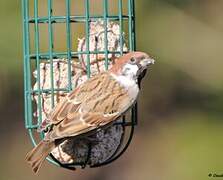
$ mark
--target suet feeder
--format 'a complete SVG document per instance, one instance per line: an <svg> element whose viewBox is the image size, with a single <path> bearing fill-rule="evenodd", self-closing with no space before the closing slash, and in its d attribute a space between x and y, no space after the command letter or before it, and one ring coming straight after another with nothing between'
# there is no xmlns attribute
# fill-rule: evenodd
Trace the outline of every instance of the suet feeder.
<svg viewBox="0 0 223 180"><path fill-rule="evenodd" d="M59 0L45 0L41 1L35 0L22 0L23 26L24 64L24 85L25 107L25 125L34 146L45 136L43 132L38 133L37 130L42 122L49 114L52 109L60 99L87 79L96 73L109 69L112 65L113 59L129 51L135 51L135 27L134 0ZM129 145L133 136L134 127L137 123L137 105L135 105L129 113L120 119L111 126L105 129L99 130L94 135L90 135L87 139L81 138L74 141L68 140L61 145L51 153L47 160L52 163L68 169L74 169L79 166L97 167L111 163L118 158L125 152ZM98 140L91 144L91 139ZM97 10L100 6L102 10ZM75 155L75 160L71 158ZM58 32L57 27L60 27Z"/></svg>

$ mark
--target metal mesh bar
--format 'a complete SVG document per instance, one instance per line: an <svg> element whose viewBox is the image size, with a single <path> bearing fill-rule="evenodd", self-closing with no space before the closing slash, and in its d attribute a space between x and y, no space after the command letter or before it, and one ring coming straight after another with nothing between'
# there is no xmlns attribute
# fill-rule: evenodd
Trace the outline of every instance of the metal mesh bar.
<svg viewBox="0 0 223 180"><path fill-rule="evenodd" d="M51 107L53 108L55 103L54 100L54 80L53 63L53 33L52 22L51 18L53 10L52 9L52 0L48 0L48 27L49 43L49 51L50 65L51 87Z"/></svg>
<svg viewBox="0 0 223 180"><path fill-rule="evenodd" d="M68 67L68 88L70 92L72 90L71 71L71 57L72 59L71 52L71 34L70 19L70 0L66 0L66 30L67 46L67 51Z"/></svg>
<svg viewBox="0 0 223 180"><path fill-rule="evenodd" d="M71 15L70 18L70 23L82 23L86 21L86 16L77 15L75 16ZM66 16L51 16L51 22L54 23L65 23L66 21ZM91 17L91 21L95 21L101 19L105 18L104 17L103 15L92 15ZM38 23L48 23L48 17L40 17L37 19ZM110 20L114 21L118 21L119 20L119 16L109 15L111 16L107 16L107 18L110 22ZM35 23L35 18L29 18L29 23ZM122 18L124 20L128 20L128 16L127 15L123 15Z"/></svg>
<svg viewBox="0 0 223 180"><path fill-rule="evenodd" d="M132 39L133 49L136 50L136 31L135 27L136 29L135 21L136 23L135 18L135 1L133 0L131 0L132 12L132 19L133 21L132 26L133 30ZM134 109L134 113L132 119L133 117L134 125L136 125L138 124L138 104L136 101L136 103L133 109Z"/></svg>
<svg viewBox="0 0 223 180"><path fill-rule="evenodd" d="M104 36L104 40L105 38L104 43L104 47L105 49L104 48L105 53L104 51L105 55L105 69L108 70L108 40L107 35L108 31L107 28L107 24L108 8L108 1L106 0L104 0L103 8L104 16L104 32L105 30Z"/></svg>
<svg viewBox="0 0 223 180"><path fill-rule="evenodd" d="M136 50L136 26L135 22L136 24L135 17L135 0L131 0L132 14L132 20L133 20L132 24L133 32L132 36L133 46L133 50Z"/></svg>
<svg viewBox="0 0 223 180"><path fill-rule="evenodd" d="M133 0L128 0L128 17L129 15L128 20L129 20L128 25L129 31L128 29L129 35L129 50L132 51L134 50L132 38L133 38L133 31L132 26L133 26L132 11L131 7L132 1Z"/></svg>
<svg viewBox="0 0 223 180"><path fill-rule="evenodd" d="M24 3L25 15L25 19L24 17L25 23L25 31L27 35L25 37L26 50L25 51L26 56L25 54L26 71L26 78L27 88L25 94L26 98L27 106L26 108L28 109L27 116L28 120L26 122L26 126L30 126L32 125L32 121L29 120L32 120L32 100L30 90L32 89L31 80L31 65L29 60L30 46L30 38L29 40L30 34L29 25L28 21L29 17L29 4L28 0L24 0L25 4Z"/></svg>
<svg viewBox="0 0 223 180"><path fill-rule="evenodd" d="M86 15L85 19L86 18L85 24L85 28L86 38L85 36L86 41L86 45L87 59L87 75L89 79L91 74L90 63L90 43L89 38L90 34L89 30L90 32L89 28L90 29L89 25L90 21L89 15L90 11L89 6L89 0L85 0L85 17Z"/></svg>
<svg viewBox="0 0 223 180"><path fill-rule="evenodd" d="M42 120L42 101L40 89L41 89L40 86L40 64L39 51L40 53L39 46L39 25L37 21L38 15L38 0L35 0L34 3L34 9L35 25L35 40L36 60L37 76L37 85L38 101L38 105L37 103L38 109L38 124L41 124Z"/></svg>
<svg viewBox="0 0 223 180"><path fill-rule="evenodd" d="M132 0L128 0L128 10L129 22L128 27L129 25L129 47L130 51L136 50L135 49L135 43L133 39L135 38L135 32L134 21L135 21L134 19L133 8L132 8L134 4L134 1ZM137 121L137 104L135 104L131 111L132 115L131 114L133 122L135 125Z"/></svg>
<svg viewBox="0 0 223 180"><path fill-rule="evenodd" d="M26 128L28 125L28 117L27 112L28 114L27 97L26 99L27 93L27 83L26 79L28 75L27 74L27 70L26 65L27 65L26 61L27 61L26 51L27 47L26 38L26 21L25 23L26 12L25 7L26 9L26 5L24 0L22 0L22 12L23 20L22 18L23 24L23 53L24 59L23 63L24 73L24 101L25 105L24 108L25 124Z"/></svg>
<svg viewBox="0 0 223 180"><path fill-rule="evenodd" d="M104 51L100 51L96 50L98 51L94 50L96 51L92 51L86 52L88 51L74 52L70 52L71 56L71 58L74 58L78 56L78 55L85 54L104 54ZM54 58L66 58L67 56L67 52L52 52L53 59ZM50 57L49 53L39 53L39 58L45 60L51 59L50 58ZM115 54L121 54L121 52L119 51L108 51L108 53ZM30 59L36 59L36 54L30 54ZM127 53L127 51L123 51L123 53Z"/></svg>
<svg viewBox="0 0 223 180"><path fill-rule="evenodd" d="M121 43L120 48L121 46L120 51L120 55L123 55L123 43L124 45L123 40L123 31L124 33L123 28L123 7L122 0L119 0L118 8L119 10L119 19L120 33L120 45Z"/></svg>
<svg viewBox="0 0 223 180"><path fill-rule="evenodd" d="M135 50L136 48L136 44L135 40L136 36L135 31L135 4L134 0L129 0L129 7L131 10L129 14L131 17L128 18L131 19L131 44L132 50ZM132 118L134 125L137 125L138 119L137 114L138 116L138 104L136 103L133 108L132 111Z"/></svg>

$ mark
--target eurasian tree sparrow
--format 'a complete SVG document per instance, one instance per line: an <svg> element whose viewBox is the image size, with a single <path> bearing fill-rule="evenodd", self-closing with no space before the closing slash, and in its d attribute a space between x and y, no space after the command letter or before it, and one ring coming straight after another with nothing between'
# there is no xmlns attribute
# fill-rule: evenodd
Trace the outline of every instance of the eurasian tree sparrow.
<svg viewBox="0 0 223 180"><path fill-rule="evenodd" d="M138 84L144 76L146 70L149 65L154 63L154 60L149 57L146 53L140 52L131 52L119 58L118 58L113 66L109 71L100 73L92 77L84 83L71 92L55 107L47 121L43 122L42 126L47 127L48 131L42 141L26 155L26 161L31 164L33 171L37 173L42 163L55 146L56 146L67 138L83 135L84 136L88 135L92 131L110 124L116 120L125 113L128 109L132 107L136 101L139 91L139 86Z"/></svg>

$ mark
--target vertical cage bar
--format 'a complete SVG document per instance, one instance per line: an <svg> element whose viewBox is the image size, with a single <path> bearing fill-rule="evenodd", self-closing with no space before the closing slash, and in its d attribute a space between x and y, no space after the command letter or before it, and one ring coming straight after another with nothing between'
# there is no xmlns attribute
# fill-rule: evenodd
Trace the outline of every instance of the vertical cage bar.
<svg viewBox="0 0 223 180"><path fill-rule="evenodd" d="M90 26L89 28L90 19L89 15L90 11L89 6L89 0L85 0L85 24L86 40L86 44L87 60L87 75L89 79L91 74L90 63L90 46L89 42L90 44L89 38L90 40L89 36L90 38L90 29L89 31Z"/></svg>
<svg viewBox="0 0 223 180"><path fill-rule="evenodd" d="M128 0L128 9L129 25L129 45L130 51L134 51L136 50L135 43L135 19L134 15L135 11L134 13L135 8L134 5L135 5L134 0ZM137 119L139 118L137 116L138 108L137 102L132 109L131 114L131 118L133 122L134 125L136 125L138 121Z"/></svg>
<svg viewBox="0 0 223 180"><path fill-rule="evenodd" d="M49 43L49 50L50 64L50 68L51 84L51 106L53 109L54 105L54 79L53 62L53 35L52 22L51 18L52 14L52 0L48 0L48 27Z"/></svg>
<svg viewBox="0 0 223 180"><path fill-rule="evenodd" d="M103 9L104 23L104 32L105 30L104 35L104 41L105 39L104 44L104 46L105 50L104 48L105 54L105 69L108 70L108 43L107 32L108 34L107 28L108 12L108 0L104 0L103 8L104 10Z"/></svg>
<svg viewBox="0 0 223 180"><path fill-rule="evenodd" d="M119 23L120 33L119 31L120 35L120 54L122 57L123 53L123 7L122 0L119 0L119 6L118 4L119 12Z"/></svg>
<svg viewBox="0 0 223 180"><path fill-rule="evenodd" d="M39 50L39 33L38 16L38 0L35 0L34 3L34 10L35 26L35 47L36 59L37 81L38 98L37 110L38 114L38 125L39 123L39 126L42 121L42 100L41 96L40 81L40 67Z"/></svg>
<svg viewBox="0 0 223 180"><path fill-rule="evenodd" d="M122 0L120 0L118 1L118 5L119 21L119 26L120 32L119 30L120 35L119 40L120 38L120 54L122 57L123 53L123 31L124 33L123 28L123 7ZM125 124L126 120L125 116L123 116L122 119L123 124Z"/></svg>
<svg viewBox="0 0 223 180"><path fill-rule="evenodd" d="M27 89L26 94L27 110L27 121L26 128L31 128L32 124L32 105L31 88L32 90L31 83L31 67L29 58L30 50L30 38L29 21L29 4L28 0L24 0L25 4L24 3L25 15L25 30L26 34L25 38L26 50L25 54L26 72L27 77L26 75Z"/></svg>
<svg viewBox="0 0 223 180"><path fill-rule="evenodd" d="M132 26L133 30L133 34L132 38L133 44L133 50L136 50L136 26L135 21L136 23L135 18L135 0L131 0L132 10L132 18L133 22Z"/></svg>
<svg viewBox="0 0 223 180"><path fill-rule="evenodd" d="M137 125L138 123L138 104L137 101L132 110L132 117L134 121L133 120L134 125Z"/></svg>
<svg viewBox="0 0 223 180"><path fill-rule="evenodd" d="M128 23L129 31L128 29L129 33L129 50L131 51L135 50L133 48L132 40L133 36L133 31L132 33L133 28L132 30L133 23L132 18L132 11L131 4L132 0L128 0Z"/></svg>
<svg viewBox="0 0 223 180"><path fill-rule="evenodd" d="M67 51L68 67L68 91L71 91L72 90L71 71L71 34L70 19L70 0L66 0L66 30L67 46Z"/></svg>
<svg viewBox="0 0 223 180"><path fill-rule="evenodd" d="M131 0L132 12L132 19L133 23L132 25L133 31L132 40L133 42L132 41L133 46L133 50L136 50L136 31L135 27L136 29L135 20L135 0ZM134 117L134 125L137 125L138 123L138 104L136 101L136 104L135 104L133 112L134 112L133 117L134 115L133 119Z"/></svg>
<svg viewBox="0 0 223 180"><path fill-rule="evenodd" d="M26 18L25 8L26 4L25 6L25 0L22 0L22 14L23 30L23 56L24 60L23 61L24 77L24 107L25 113L24 111L25 119L25 127L27 127L28 123L28 117L27 113L28 111L27 100L26 95L27 97L27 82L26 80L27 76L26 59L26 50L27 48L26 39L25 37L27 33L26 34L25 16Z"/></svg>

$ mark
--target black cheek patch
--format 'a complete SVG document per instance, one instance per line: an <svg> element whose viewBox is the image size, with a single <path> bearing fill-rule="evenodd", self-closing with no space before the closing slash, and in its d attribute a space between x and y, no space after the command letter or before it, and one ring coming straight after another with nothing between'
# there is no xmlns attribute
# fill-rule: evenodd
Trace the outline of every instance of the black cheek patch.
<svg viewBox="0 0 223 180"><path fill-rule="evenodd" d="M140 89L141 87L141 82L144 77L145 77L147 70L146 68L145 70L141 71L143 72L139 74L138 79L138 85Z"/></svg>

